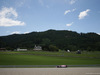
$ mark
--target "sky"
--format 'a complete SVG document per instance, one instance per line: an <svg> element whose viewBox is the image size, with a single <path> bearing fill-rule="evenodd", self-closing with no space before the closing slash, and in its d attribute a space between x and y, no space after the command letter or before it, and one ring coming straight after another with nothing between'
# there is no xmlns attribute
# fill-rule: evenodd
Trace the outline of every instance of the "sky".
<svg viewBox="0 0 100 75"><path fill-rule="evenodd" d="M100 35L100 0L0 0L0 36L4 36L14 34L26 34L34 31L38 32L45 31L50 29L61 30L66 30L75 31L79 33L83 33L94 32Z"/></svg>

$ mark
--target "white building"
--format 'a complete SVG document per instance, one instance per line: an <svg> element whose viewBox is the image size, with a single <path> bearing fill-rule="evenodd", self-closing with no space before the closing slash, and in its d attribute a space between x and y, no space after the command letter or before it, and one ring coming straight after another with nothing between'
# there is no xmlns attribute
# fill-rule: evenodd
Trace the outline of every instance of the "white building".
<svg viewBox="0 0 100 75"><path fill-rule="evenodd" d="M27 51L27 49L23 49L17 48L17 51Z"/></svg>
<svg viewBox="0 0 100 75"><path fill-rule="evenodd" d="M43 49L42 48L41 46L36 46L36 44L33 50L39 51Z"/></svg>
<svg viewBox="0 0 100 75"><path fill-rule="evenodd" d="M70 50L67 50L67 52L70 52Z"/></svg>

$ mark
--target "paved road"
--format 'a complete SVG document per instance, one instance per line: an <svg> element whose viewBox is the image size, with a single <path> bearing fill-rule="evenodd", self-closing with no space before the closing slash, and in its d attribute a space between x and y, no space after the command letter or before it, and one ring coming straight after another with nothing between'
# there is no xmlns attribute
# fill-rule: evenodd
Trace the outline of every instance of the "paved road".
<svg viewBox="0 0 100 75"><path fill-rule="evenodd" d="M83 67L79 68L0 68L0 75L100 75L100 68L93 67L91 68L86 67Z"/></svg>

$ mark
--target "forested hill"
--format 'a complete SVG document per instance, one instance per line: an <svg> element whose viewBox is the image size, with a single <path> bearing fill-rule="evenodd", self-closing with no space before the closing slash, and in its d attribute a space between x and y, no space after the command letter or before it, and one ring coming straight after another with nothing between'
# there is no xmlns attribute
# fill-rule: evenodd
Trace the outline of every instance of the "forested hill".
<svg viewBox="0 0 100 75"><path fill-rule="evenodd" d="M50 45L55 46L60 49L63 50L69 50L67 49L74 50L79 50L77 49L84 50L92 51L96 50L95 51L99 50L100 52L100 35L99 35L95 33L79 33L71 31L63 30L47 30L49 31L39 32L33 32L26 34L15 34L7 36L1 36L0 39L0 48L13 49L11 50L18 48L25 48L30 49L34 48L34 45L39 45L43 47L45 51L46 50L48 49Z"/></svg>

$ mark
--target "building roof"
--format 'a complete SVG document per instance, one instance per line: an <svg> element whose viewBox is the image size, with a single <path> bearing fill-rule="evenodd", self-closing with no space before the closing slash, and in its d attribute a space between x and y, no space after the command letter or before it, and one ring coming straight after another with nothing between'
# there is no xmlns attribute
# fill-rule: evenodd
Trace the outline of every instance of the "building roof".
<svg viewBox="0 0 100 75"><path fill-rule="evenodd" d="M42 50L42 47L40 46L36 46L36 44L33 50Z"/></svg>

